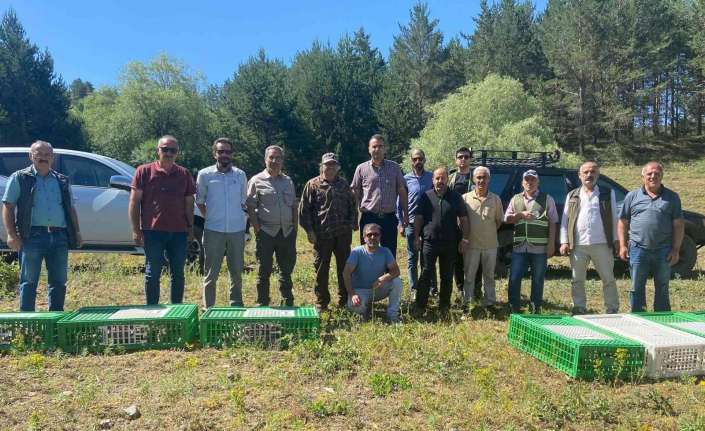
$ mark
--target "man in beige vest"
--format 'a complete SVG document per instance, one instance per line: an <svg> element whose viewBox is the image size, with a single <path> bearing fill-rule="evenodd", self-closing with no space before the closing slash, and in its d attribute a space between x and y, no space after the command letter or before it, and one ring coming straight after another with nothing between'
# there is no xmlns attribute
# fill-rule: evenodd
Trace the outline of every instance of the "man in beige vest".
<svg viewBox="0 0 705 431"><path fill-rule="evenodd" d="M560 233L561 255L569 255L572 269L572 284L573 314L583 314L587 312L585 286L587 267L591 260L602 281L605 308L607 313L617 313L619 309L619 301L613 269L614 261L614 251L618 249L617 228L617 207L614 191L605 186L601 187L597 185L599 177L599 165L592 160L582 164L578 171L582 186L568 193L562 217Z"/></svg>

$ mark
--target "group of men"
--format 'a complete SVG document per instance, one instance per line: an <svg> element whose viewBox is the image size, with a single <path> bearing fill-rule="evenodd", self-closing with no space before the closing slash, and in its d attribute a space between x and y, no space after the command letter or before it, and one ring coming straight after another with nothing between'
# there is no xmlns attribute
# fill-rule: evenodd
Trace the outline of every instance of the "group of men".
<svg viewBox="0 0 705 431"><path fill-rule="evenodd" d="M483 165L471 169L471 150L462 147L455 153L455 172L439 166L433 172L425 171L425 153L417 148L410 152L412 171L404 177L399 164L385 158L385 141L381 135L372 135L368 145L370 159L357 167L350 185L342 178L336 153L323 154L318 175L307 182L298 204L292 179L283 172L285 151L279 146L269 146L264 153L265 169L248 180L244 172L233 165L233 143L227 138L218 138L211 149L215 164L199 171L195 184L191 174L175 162L180 151L176 138L167 134L157 141L157 161L138 167L133 179L129 207L134 242L145 249L145 303L159 304L161 271L165 262L170 266L170 302L182 303L184 292L184 266L189 242L193 239L194 205L205 219L202 242L204 256L203 307L216 305L216 285L223 260L226 256L230 280L229 305L243 306L242 277L247 220L255 232L257 264L257 305L267 306L271 303L269 282L276 257L282 306L294 306L292 272L296 263L296 241L299 224L305 231L314 253L316 307L326 311L331 301L328 283L331 260L335 255L338 286L337 304L369 318L372 302L389 297L387 320L398 322L403 289L396 254L398 232L407 239L408 282L414 298L414 314L424 314L430 294L437 290L441 314L449 312L454 278L465 308L474 301L492 311L496 302L494 271L499 249L498 230L503 223L513 224L513 245L508 293L511 312L521 312L521 281L530 266L531 272L530 312L541 312L547 259L555 253L556 236L559 229L560 253L571 257L573 314L586 313L585 277L588 264L592 261L603 283L605 312L616 313L620 306L613 270L614 254L630 262L632 283L630 298L632 312L645 309L645 280L653 273L655 285L654 310L670 310L668 287L671 265L676 264L683 235L683 220L679 195L662 185L663 165L649 161L642 170L643 186L627 194L619 215L614 191L598 185L599 165L591 160L579 168L581 186L568 193L560 224L555 200L540 189L540 175L532 168L522 173L522 192L512 197L505 211L500 197L490 191L491 170ZM54 154L50 143L38 141L29 148L32 165L11 175L3 197L3 217L9 246L20 253L20 311L34 311L42 259L47 263L49 310L63 310L66 288L68 249L81 246L81 235L67 177L51 169ZM360 246L351 249L353 231L360 230ZM476 289L476 273L481 272L482 289Z"/></svg>

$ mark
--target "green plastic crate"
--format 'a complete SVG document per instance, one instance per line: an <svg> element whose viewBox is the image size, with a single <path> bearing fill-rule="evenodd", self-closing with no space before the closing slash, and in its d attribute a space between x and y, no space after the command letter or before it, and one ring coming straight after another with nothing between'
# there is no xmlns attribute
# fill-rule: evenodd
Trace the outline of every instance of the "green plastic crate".
<svg viewBox="0 0 705 431"><path fill-rule="evenodd" d="M575 378L590 380L600 377L609 378L627 378L639 375L642 371L644 364L644 348L638 343L568 316L548 315L524 315L512 314L508 334L509 343L522 350Z"/></svg>
<svg viewBox="0 0 705 431"><path fill-rule="evenodd" d="M638 317L661 324L698 336L705 338L705 314L694 313L676 312L668 311L670 312L645 312L633 313Z"/></svg>
<svg viewBox="0 0 705 431"><path fill-rule="evenodd" d="M220 308L212 308L206 311L200 320L200 337L203 345L220 347L224 345L247 344L257 344L270 347L280 345L287 338L310 339L315 339L319 337L320 325L320 316L314 307L266 307L246 308L242 307Z"/></svg>
<svg viewBox="0 0 705 431"><path fill-rule="evenodd" d="M56 344L56 322L68 314L64 312L49 311L51 312L8 312L0 313L0 350L9 350L13 345L24 348L40 350L45 350L53 348Z"/></svg>
<svg viewBox="0 0 705 431"><path fill-rule="evenodd" d="M68 315L58 323L58 345L67 352L79 352L85 349L91 352L103 351L107 348L115 348L125 350L162 349L183 347L198 335L198 310L195 304L169 304L152 306L136 305L118 306L85 307Z"/></svg>

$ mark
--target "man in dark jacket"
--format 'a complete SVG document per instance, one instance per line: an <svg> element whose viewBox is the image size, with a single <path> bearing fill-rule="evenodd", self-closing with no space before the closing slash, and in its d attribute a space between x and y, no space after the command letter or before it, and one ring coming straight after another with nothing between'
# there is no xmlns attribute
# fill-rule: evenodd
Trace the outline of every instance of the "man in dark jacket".
<svg viewBox="0 0 705 431"><path fill-rule="evenodd" d="M37 141L30 147L29 157L33 165L12 174L8 182L3 199L3 219L7 235L8 246L19 253L20 265L20 311L34 311L35 307L37 287L41 271L42 260L45 260L48 276L48 307L50 311L62 311L64 307L68 266L68 249L82 246L77 216L73 206L69 178L51 169L54 158L53 148L49 142Z"/></svg>

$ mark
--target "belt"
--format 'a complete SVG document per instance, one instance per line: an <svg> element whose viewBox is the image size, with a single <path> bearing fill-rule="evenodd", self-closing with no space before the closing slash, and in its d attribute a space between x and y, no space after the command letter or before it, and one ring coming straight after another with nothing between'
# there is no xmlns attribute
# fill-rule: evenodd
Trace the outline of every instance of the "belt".
<svg viewBox="0 0 705 431"><path fill-rule="evenodd" d="M394 212L387 212L389 213L381 212L376 212L364 210L363 213L371 214L376 216L380 218L382 218L388 215L395 215L396 217L396 213Z"/></svg>
<svg viewBox="0 0 705 431"><path fill-rule="evenodd" d="M31 226L31 229L35 229L48 232L48 233L55 232L61 232L66 230L66 228L64 227L50 226Z"/></svg>

